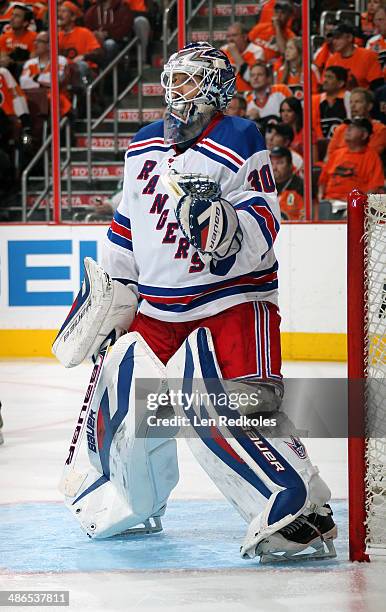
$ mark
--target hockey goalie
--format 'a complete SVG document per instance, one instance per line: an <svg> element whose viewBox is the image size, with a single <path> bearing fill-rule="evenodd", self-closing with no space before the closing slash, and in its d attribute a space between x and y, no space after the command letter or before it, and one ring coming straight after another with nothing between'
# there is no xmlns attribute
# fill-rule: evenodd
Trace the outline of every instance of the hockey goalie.
<svg viewBox="0 0 386 612"><path fill-rule="evenodd" d="M111 345L95 388L96 374L86 396L88 404L72 441L75 448L84 421L90 466L86 473L68 469L64 487L66 503L89 536L97 539L123 533L159 531L170 493L178 481L175 431L160 428L159 435L152 435L146 420L148 415L140 406L136 381L155 380L158 393L170 389L170 380L183 391L182 398L192 391L192 381L201 381L203 388L215 394L246 390L259 400L238 407L236 414L247 420L238 425L233 406L225 405L222 416L230 418L210 431L194 425L203 414L219 418L219 408L214 400L204 405L180 405L172 408L185 417L193 434L186 439L197 461L248 524L240 555L268 560L335 556L333 540L337 533L329 504L330 492L299 439L292 432L264 431L250 424L262 415L274 415L279 424L283 392L279 327L277 265L273 246L279 229L280 213L269 155L262 136L252 121L222 114L234 94L235 75L225 54L206 43L191 43L170 57L161 76L167 108L165 118L140 129L126 152L123 195L108 232L99 265L86 259L84 284L54 344L54 354L69 368ZM170 412L171 407L159 406L157 413ZM66 464L72 466L72 450Z"/></svg>

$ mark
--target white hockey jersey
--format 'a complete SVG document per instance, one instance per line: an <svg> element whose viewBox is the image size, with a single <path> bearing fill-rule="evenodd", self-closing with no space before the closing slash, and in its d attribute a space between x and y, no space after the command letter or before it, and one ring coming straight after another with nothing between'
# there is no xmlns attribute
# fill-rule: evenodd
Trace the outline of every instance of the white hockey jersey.
<svg viewBox="0 0 386 612"><path fill-rule="evenodd" d="M249 301L265 300L277 303L277 263L272 245L279 229L280 212L269 155L262 137L255 124L249 120L220 114L215 117L196 143L181 154L175 147L164 143L163 132L163 121L157 121L139 131L130 145L125 157L123 195L106 238L102 260L103 267L112 277L136 284L141 299L140 312L153 318L173 322L194 320L214 315L234 305ZM179 173L201 173L209 175L221 185L222 197L235 206L243 234L241 249L238 254L220 262L217 266L203 264L196 251L182 235L171 200L159 177L174 168Z"/></svg>

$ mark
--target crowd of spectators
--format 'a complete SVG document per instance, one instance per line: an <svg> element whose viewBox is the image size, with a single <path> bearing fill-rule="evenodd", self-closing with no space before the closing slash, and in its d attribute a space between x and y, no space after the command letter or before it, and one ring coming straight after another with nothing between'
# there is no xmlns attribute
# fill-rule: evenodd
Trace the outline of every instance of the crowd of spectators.
<svg viewBox="0 0 386 612"><path fill-rule="evenodd" d="M42 143L44 121L49 121L51 77L50 66L50 47L47 0L24 0L18 1L0 0L0 195L8 194L19 187L20 173ZM86 88L103 68L108 65L133 36L137 35L141 42L143 65L149 62L149 42L158 5L154 0L58 0L58 68L60 92L60 113L72 121L83 112Z"/></svg>
<svg viewBox="0 0 386 612"><path fill-rule="evenodd" d="M386 0L368 0L363 14L355 13L355 0L327 0L323 3L311 1L313 60L311 66L313 188L316 217L319 210L337 217L345 216L345 196L352 186L368 191L383 191L386 141L386 41ZM301 2L294 0L259 0L260 11L253 27L248 29L242 22L229 23L226 43L222 47L235 69L237 91L226 112L254 120L265 136L271 155L284 218L295 221L304 218L303 186L303 159L304 145L303 112L304 78L302 60L302 35ZM41 142L43 121L49 117L50 73L47 0L0 1L0 193L15 184L14 161L17 156L20 171ZM153 16L160 15L159 0L58 0L60 112L71 119L82 111L85 88L135 34L141 39L144 65L149 63L149 42L155 29ZM17 143L23 147L16 155Z"/></svg>
<svg viewBox="0 0 386 612"><path fill-rule="evenodd" d="M311 65L312 121L311 144L312 149L314 208L316 218L341 218L345 216L347 194L354 186L366 192L385 190L386 106L386 0L368 0L366 10L359 15L354 1L330 0L323 3L313 3L315 10L312 14L312 46L313 60ZM302 42L301 3L288 0L265 0L256 23L248 33L240 22L232 24L227 30L227 44L222 47L237 72L237 91L231 111L255 121L265 135L278 188L283 218L293 220L304 219L303 184L303 101L304 83L302 59ZM245 98L246 107L239 98Z"/></svg>

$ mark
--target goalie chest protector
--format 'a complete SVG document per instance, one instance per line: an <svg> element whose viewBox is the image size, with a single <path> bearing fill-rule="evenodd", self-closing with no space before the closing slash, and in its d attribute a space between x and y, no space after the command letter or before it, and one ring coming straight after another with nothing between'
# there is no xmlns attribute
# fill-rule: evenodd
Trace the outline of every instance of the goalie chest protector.
<svg viewBox="0 0 386 612"><path fill-rule="evenodd" d="M266 300L277 303L277 264L272 245L279 228L280 212L268 154L263 138L253 122L239 118L218 115L211 123L194 145L181 154L173 145L164 144L162 120L140 129L126 152L123 196L109 231L105 249L103 265L113 277L122 276L122 266L128 269L125 277L137 280L141 299L140 311L144 314L165 321L190 321L213 315L227 308L247 301ZM203 263L194 247L190 245L180 229L175 215L173 198L169 195L160 177L173 170L179 173L207 174L221 186L221 197L229 201L237 209L244 238L241 251L222 269L221 265L214 270Z"/></svg>

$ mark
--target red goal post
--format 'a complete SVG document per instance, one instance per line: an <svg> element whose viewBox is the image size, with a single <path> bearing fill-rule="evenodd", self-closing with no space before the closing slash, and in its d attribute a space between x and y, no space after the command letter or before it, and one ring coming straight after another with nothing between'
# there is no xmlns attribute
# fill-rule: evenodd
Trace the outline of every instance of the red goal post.
<svg viewBox="0 0 386 612"><path fill-rule="evenodd" d="M386 195L380 194L366 195L355 189L348 196L347 258L348 262L347 290L348 298L348 379L355 382L349 385L349 423L350 429L348 445L349 494L349 534L350 560L367 561L371 555L386 555ZM363 385L354 384L363 379Z"/></svg>

